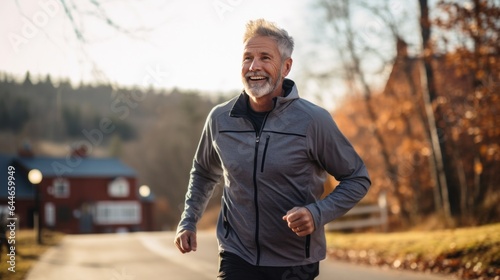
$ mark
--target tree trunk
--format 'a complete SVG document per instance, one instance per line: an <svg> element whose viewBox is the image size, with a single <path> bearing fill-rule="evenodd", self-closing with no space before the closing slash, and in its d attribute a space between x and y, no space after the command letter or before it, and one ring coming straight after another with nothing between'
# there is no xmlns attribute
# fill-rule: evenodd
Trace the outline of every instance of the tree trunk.
<svg viewBox="0 0 500 280"><path fill-rule="evenodd" d="M404 73L409 85L410 94L412 99L415 104L419 104L417 112L417 116L424 127L428 128L426 117L424 114L425 110L420 104L417 85L413 77L412 73L412 69L411 62L409 61L407 55L403 61L404 65ZM443 205L441 197L441 193L439 187L439 175L437 171L436 162L433 155L428 157L429 173L432 179L433 184L433 191L434 205L437 212L443 213ZM429 130L426 128L424 138L429 147L432 148L432 141Z"/></svg>
<svg viewBox="0 0 500 280"><path fill-rule="evenodd" d="M371 103L372 92L363 72L361 68L361 61L355 51L354 31L353 31L349 21L350 16L348 12L346 16L348 28L347 32L348 40L347 39L348 48L347 48L351 61L353 62L350 68L352 72L352 76L357 78L361 85L364 99L368 114L372 124L372 130L375 137L381 148L381 152L383 160L386 166L388 175L392 183L393 192L400 207L402 216L405 222L410 221L410 215L408 209L403 204L405 200L404 198L398 189L399 183L398 166L391 162L387 144L385 143L383 135L377 126L377 115ZM348 7L348 1L344 0L344 5Z"/></svg>
<svg viewBox="0 0 500 280"><path fill-rule="evenodd" d="M401 210L402 221L407 224L409 220L409 210L404 206L405 200L398 188L399 182L398 168L397 164L391 162L390 153L390 148L385 142L381 131L377 126L377 115L371 101L372 92L365 78L365 74L361 68L361 59L355 51L355 32L353 29L349 12L349 1L343 0L341 1L322 1L329 14L328 20L332 23L332 26L337 33L345 35L346 43L345 49L337 48L343 63L346 70L346 74L354 84L360 85L364 101L371 124L370 130L373 134L376 141L380 145L382 159L387 171L387 176L391 183L390 187L398 205ZM342 21L344 29L340 28L340 24L336 21Z"/></svg>
<svg viewBox="0 0 500 280"><path fill-rule="evenodd" d="M428 0L419 0L420 8L420 22L422 41L422 46L423 58L419 64L420 66L420 70L422 93L428 125L429 133L431 137L433 156L438 176L438 180L437 184L440 188L443 210L443 215L447 224L451 225L451 213L449 199L447 180L444 165L443 152L444 142L440 142L439 136L438 134L435 114L439 114L439 109L438 107L434 113L432 102L437 98L434 81L434 76L431 64L432 57L430 53L430 39L431 31L428 6Z"/></svg>

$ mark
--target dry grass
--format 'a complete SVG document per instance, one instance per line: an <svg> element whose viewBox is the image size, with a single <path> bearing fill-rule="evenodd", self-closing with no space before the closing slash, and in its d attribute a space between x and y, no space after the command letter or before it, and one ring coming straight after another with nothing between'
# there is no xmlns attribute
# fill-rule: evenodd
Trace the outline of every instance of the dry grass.
<svg viewBox="0 0 500 280"><path fill-rule="evenodd" d="M16 249L15 262L15 272L8 271L11 264L7 263L8 259L7 253L3 247L0 258L0 279L19 280L24 279L30 268L34 265L41 255L44 252L49 248L59 243L63 236L64 235L60 233L44 231L42 238L43 244L39 246L36 241L36 231L32 230L21 230L16 232L15 245Z"/></svg>
<svg viewBox="0 0 500 280"><path fill-rule="evenodd" d="M495 277L500 274L500 224L451 230L393 233L380 233L351 234L329 233L327 239L329 245L330 255L334 258L375 265L389 266L395 268L456 274L463 279L480 279L480 277Z"/></svg>

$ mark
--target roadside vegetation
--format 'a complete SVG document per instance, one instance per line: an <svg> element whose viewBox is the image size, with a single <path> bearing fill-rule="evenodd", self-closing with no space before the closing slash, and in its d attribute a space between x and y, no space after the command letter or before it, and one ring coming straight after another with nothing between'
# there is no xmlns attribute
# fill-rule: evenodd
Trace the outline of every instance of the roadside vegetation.
<svg viewBox="0 0 500 280"><path fill-rule="evenodd" d="M349 234L339 233L327 233L327 239L330 258L364 264L374 265L397 269L406 269L416 271L449 274L455 275L461 279L500 279L500 223L478 227L453 229L455 230L420 231L389 233L353 233Z"/></svg>
<svg viewBox="0 0 500 280"><path fill-rule="evenodd" d="M59 233L45 231L42 237L43 244L41 245L37 244L37 238L36 231L32 230L21 230L16 232L15 245L16 250L15 253L15 263L9 263L10 257L6 255L10 253L5 251L5 246L2 250L0 258L0 279L19 280L25 279L27 273L30 269L38 260L41 255L49 248L56 245L61 241L63 234ZM15 265L14 268L11 264Z"/></svg>

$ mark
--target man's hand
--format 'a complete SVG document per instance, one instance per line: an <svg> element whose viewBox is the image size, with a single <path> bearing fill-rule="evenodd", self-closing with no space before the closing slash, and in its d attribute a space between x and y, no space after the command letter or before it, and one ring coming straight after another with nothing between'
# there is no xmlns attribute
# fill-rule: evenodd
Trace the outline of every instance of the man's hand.
<svg viewBox="0 0 500 280"><path fill-rule="evenodd" d="M197 248L196 233L188 230L183 230L178 233L175 238L174 243L181 253L187 253L192 251L196 251Z"/></svg>
<svg viewBox="0 0 500 280"><path fill-rule="evenodd" d="M315 228L313 219L312 215L308 209L304 207L295 207L290 210L283 216L283 220L287 221L289 228L299 236L306 236L314 232Z"/></svg>

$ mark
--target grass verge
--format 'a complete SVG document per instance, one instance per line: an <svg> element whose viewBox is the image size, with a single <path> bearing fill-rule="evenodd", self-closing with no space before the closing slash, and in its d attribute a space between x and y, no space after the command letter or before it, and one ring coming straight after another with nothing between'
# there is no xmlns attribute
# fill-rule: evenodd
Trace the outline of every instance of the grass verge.
<svg viewBox="0 0 500 280"><path fill-rule="evenodd" d="M11 263L7 262L11 259L3 246L0 257L0 279L18 280L25 279L26 275L30 268L34 265L44 251L45 252L50 247L58 244L64 235L60 233L54 232L44 231L42 238L43 244L41 245L37 244L37 238L36 231L32 230L21 230L17 231L16 230L15 243L8 246L15 246L15 263ZM15 265L14 267L10 266L13 264Z"/></svg>
<svg viewBox="0 0 500 280"><path fill-rule="evenodd" d="M327 233L327 240L329 257L337 259L360 263L426 272L453 274L462 279L500 279L500 224L494 224L480 227L424 232L378 233L343 234L339 233Z"/></svg>

